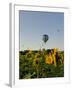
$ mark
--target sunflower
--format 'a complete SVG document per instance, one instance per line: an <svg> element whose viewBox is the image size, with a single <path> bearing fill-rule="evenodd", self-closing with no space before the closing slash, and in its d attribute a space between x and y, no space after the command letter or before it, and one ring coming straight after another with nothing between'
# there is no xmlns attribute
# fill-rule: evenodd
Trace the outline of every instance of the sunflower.
<svg viewBox="0 0 72 90"><path fill-rule="evenodd" d="M33 62L33 66L35 66L35 67L39 65L39 58L35 58Z"/></svg>
<svg viewBox="0 0 72 90"><path fill-rule="evenodd" d="M53 60L51 55L46 55L46 58L45 63L48 64L52 64L52 62Z"/></svg>
<svg viewBox="0 0 72 90"><path fill-rule="evenodd" d="M52 49L54 50L54 54L56 54L57 49L56 48Z"/></svg>

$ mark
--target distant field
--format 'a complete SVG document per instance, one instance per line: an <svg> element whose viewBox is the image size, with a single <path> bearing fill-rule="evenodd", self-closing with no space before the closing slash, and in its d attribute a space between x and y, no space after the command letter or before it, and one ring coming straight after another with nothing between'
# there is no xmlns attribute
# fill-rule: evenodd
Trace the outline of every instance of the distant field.
<svg viewBox="0 0 72 90"><path fill-rule="evenodd" d="M58 51L54 49L46 49L48 50L42 49L44 50L28 50L20 51L19 54L19 79L26 79L41 78L45 78L60 77L64 77L64 51Z"/></svg>

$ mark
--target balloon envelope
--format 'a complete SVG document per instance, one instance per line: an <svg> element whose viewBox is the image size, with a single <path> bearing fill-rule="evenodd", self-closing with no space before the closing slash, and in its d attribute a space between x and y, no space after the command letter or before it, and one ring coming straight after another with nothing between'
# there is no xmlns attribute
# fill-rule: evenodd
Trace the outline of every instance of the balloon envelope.
<svg viewBox="0 0 72 90"><path fill-rule="evenodd" d="M49 37L49 36L45 34L44 33L43 38L44 43L46 43L48 41Z"/></svg>

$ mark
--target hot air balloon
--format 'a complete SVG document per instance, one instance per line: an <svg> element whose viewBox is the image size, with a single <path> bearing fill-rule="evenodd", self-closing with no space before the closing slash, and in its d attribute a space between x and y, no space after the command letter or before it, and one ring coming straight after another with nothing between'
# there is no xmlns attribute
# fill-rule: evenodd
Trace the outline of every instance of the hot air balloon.
<svg viewBox="0 0 72 90"><path fill-rule="evenodd" d="M59 28L58 30L57 28L57 32L60 32Z"/></svg>
<svg viewBox="0 0 72 90"><path fill-rule="evenodd" d="M44 34L42 38L43 41L42 46L43 49L44 45L46 45L46 43L49 39L49 36L46 34Z"/></svg>
<svg viewBox="0 0 72 90"><path fill-rule="evenodd" d="M42 39L45 44L46 44L47 40L48 42L49 36L46 34L44 34Z"/></svg>

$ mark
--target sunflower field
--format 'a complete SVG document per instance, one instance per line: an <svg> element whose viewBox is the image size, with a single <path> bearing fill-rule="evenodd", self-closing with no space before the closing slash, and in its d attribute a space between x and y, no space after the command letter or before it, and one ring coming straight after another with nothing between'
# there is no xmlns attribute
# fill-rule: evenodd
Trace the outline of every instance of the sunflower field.
<svg viewBox="0 0 72 90"><path fill-rule="evenodd" d="M60 51L57 49L46 49L48 50L42 49L44 50L28 50L20 51L19 54L19 79L26 79L41 78L47 78L60 77L64 77L64 51Z"/></svg>

